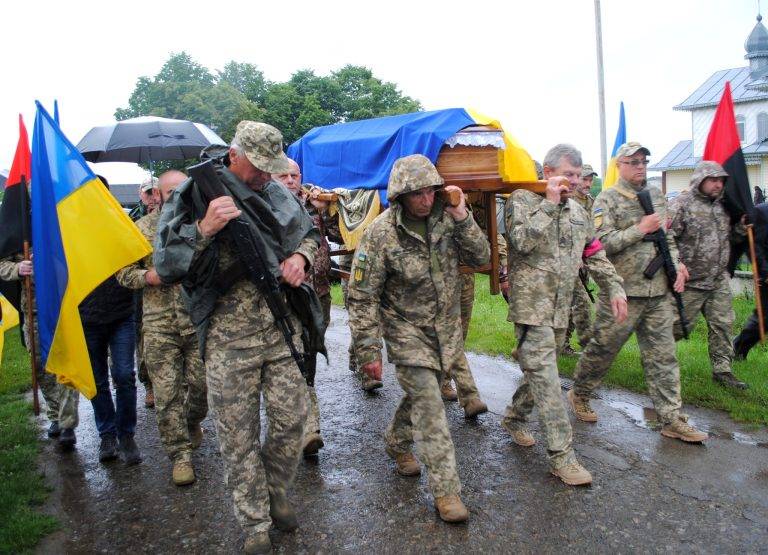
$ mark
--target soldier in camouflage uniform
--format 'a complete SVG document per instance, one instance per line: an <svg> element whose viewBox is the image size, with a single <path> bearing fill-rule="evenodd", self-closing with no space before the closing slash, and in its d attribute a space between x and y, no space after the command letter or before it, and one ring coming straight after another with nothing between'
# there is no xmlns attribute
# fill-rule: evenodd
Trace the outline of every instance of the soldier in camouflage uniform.
<svg viewBox="0 0 768 555"><path fill-rule="evenodd" d="M586 267L582 266L575 282L568 327L566 331L564 342L561 348L562 353L568 355L574 355L578 354L570 344L573 331L575 330L582 349L588 343L591 333L591 308L592 302L586 288L589 281L589 275ZM592 213L594 199L590 193L593 179L597 174L593 169L591 165L585 164L582 168L579 182L572 194L571 198L585 209L588 214Z"/></svg>
<svg viewBox="0 0 768 555"><path fill-rule="evenodd" d="M460 489L453 446L440 393L440 375L449 369L469 366L463 350L459 306L460 289L459 258L472 265L486 264L489 259L489 245L482 232L468 213L464 200L456 207L445 206L435 195L435 189L444 183L433 164L426 157L416 154L395 161L389 180L387 195L390 205L366 230L355 255L349 287L349 311L356 356L364 371L375 379L381 380L380 321L389 359L396 365L396 376L405 393L385 434L388 454L396 460L398 474L409 476L418 475L421 467L411 451L414 444L429 473L429 483L440 517L447 522L465 521L469 515L459 497Z"/></svg>
<svg viewBox="0 0 768 555"><path fill-rule="evenodd" d="M465 371L461 366L449 373L444 374L441 381L441 395L444 400L452 401L458 399L468 418L472 418L487 411L487 405L481 400L480 395L468 365ZM461 273L462 288L460 298L461 320L463 336L463 340L466 341L474 303L475 285L475 273ZM502 291L505 295L508 290L509 286L507 278L507 254L506 241L501 234L497 234L500 280ZM482 230L485 231L486 221L486 213L481 194L474 193L469 196L471 214ZM456 382L456 390L452 387L451 380Z"/></svg>
<svg viewBox="0 0 768 555"><path fill-rule="evenodd" d="M324 232L324 221L323 214L327 211L328 203L323 201L314 200L304 192L301 180L302 176L300 168L294 160L287 159L291 168L288 172L272 175L273 179L283 184L302 204L308 211L320 233L321 240L312 269L306 276L306 281L313 286L323 308L323 322L326 330L330 323L331 300L329 274L331 266L330 261L330 248ZM309 395L309 409L302 447L304 457L315 456L324 445L320 430L320 418L318 398L314 386L307 386Z"/></svg>
<svg viewBox="0 0 768 555"><path fill-rule="evenodd" d="M50 423L48 431L48 438L58 438L59 447L63 450L69 450L75 447L76 441L75 429L79 422L78 404L79 400L79 392L75 389L58 383L55 375L45 371L40 358L39 332L37 328L36 306L33 298L33 313L34 331L37 359L37 381L47 405L46 415ZM22 281L24 277L33 275L33 266L31 261L25 261L20 253L0 260L0 280L7 281ZM30 317L27 313L27 304L26 289L21 287L21 309L24 316L22 330L27 350L31 344L29 330ZM32 294L34 298L34 278L32 284Z"/></svg>
<svg viewBox="0 0 768 555"><path fill-rule="evenodd" d="M575 371L574 385L568 396L572 408L579 420L596 423L598 415L590 408L589 397L607 372L616 355L632 333L636 334L649 393L662 425L662 435L688 442L702 442L708 435L690 426L685 415L681 414L680 379L674 339L672 307L668 299L669 289L666 274L661 269L649 280L642 273L657 255L654 243L644 240L646 234L656 231L667 221L667 204L661 189L649 188L656 214L645 215L637 198L637 192L645 188L649 150L636 142L628 142L617 151L619 179L612 188L603 190L596 200L593 211L597 234L609 258L624 281L624 288L628 296L628 317L623 324L617 325L611 316L611 311L600 294L592 339L582 354ZM682 291L687 277L685 265L679 264L675 291ZM673 236L668 236L669 247L673 261L679 258Z"/></svg>
<svg viewBox="0 0 768 555"><path fill-rule="evenodd" d="M679 195L673 213L671 231L674 235L682 263L686 266L690 277L682 294L685 316L690 328L694 328L699 312L703 314L708 327L708 349L714 380L726 386L744 389L748 386L734 376L731 365L734 354L730 338L732 331L734 316L728 270L731 229L730 217L722 203L724 183L728 175L718 163L710 161L702 161L697 164L692 175L689 190ZM683 334L677 309L672 311L675 317L674 332L676 341L681 339ZM742 226L736 226L743 233Z"/></svg>
<svg viewBox="0 0 768 555"><path fill-rule="evenodd" d="M580 177L581 153L571 145L560 144L550 149L544 160L544 177L548 180L545 198L525 190L515 191L507 200L505 211L505 225L509 247L510 271L510 299L508 320L514 323L518 341L517 358L525 376L505 413L502 424L519 446L531 446L536 442L525 425L535 403L538 408L546 437L548 454L552 473L568 485L582 485L591 483L593 477L577 462L572 446L572 430L562 398L557 366L557 351L567 326L574 280L582 263L588 265L609 300L609 309L618 322L626 316L626 301L621 281L595 236L590 216L576 201L566 197L576 186Z"/></svg>
<svg viewBox="0 0 768 555"><path fill-rule="evenodd" d="M141 290L143 294L143 358L154 386L158 428L162 444L173 463L172 477L174 484L179 486L191 484L196 480L192 463L192 450L200 445L203 433L200 425L207 412L205 369L197 347L195 329L183 304L181 284L163 285L152 265L152 259L149 255L143 259L117 272L116 277L121 285L130 289ZM158 183L162 201L167 201L171 194L187 177L183 172L172 170L161 175ZM135 223L150 243L154 242L160 211L154 210Z"/></svg>
<svg viewBox="0 0 768 555"><path fill-rule="evenodd" d="M297 518L286 496L299 461L307 408L307 386L267 305L265 297L246 276L235 245L228 233L220 233L229 221L239 217L262 229L261 240L268 246L266 268L273 275L279 274L290 296L306 293L313 308L320 306L312 290L301 287L318 248L319 234L306 212L283 186L273 181L270 174L287 172L290 168L282 148L282 135L276 128L260 122L243 121L238 124L234 140L228 152L228 167L216 165L216 173L232 196L225 195L206 203L195 200L198 188L191 178L174 192L161 214L155 246L154 265L164 283L183 279L185 294L189 296L189 309L201 341L206 367L209 405L215 420L227 484L232 489L236 515L246 534L246 553L268 553L272 547L268 533L271 523L284 531L297 528ZM260 403L263 394L269 426L263 446L260 439ZM300 352L302 326L293 310L291 317L296 332L292 341Z"/></svg>

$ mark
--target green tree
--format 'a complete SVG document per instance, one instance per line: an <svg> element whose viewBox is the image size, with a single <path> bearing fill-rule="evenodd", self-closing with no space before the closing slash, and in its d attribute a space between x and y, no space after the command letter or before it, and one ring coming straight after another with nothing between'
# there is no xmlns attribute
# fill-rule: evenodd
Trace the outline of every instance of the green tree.
<svg viewBox="0 0 768 555"><path fill-rule="evenodd" d="M218 72L218 83L227 82L244 95L249 100L257 104L261 104L268 89L271 84L266 80L262 71L255 65L248 63L239 63L234 61L230 61L225 65L223 70Z"/></svg>

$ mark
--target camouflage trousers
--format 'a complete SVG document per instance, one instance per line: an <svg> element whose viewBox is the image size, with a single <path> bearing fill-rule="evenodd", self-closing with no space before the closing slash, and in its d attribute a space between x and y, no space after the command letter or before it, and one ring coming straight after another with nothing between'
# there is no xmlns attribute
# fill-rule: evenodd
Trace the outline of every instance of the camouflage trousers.
<svg viewBox="0 0 768 555"><path fill-rule="evenodd" d="M462 363L449 369L441 376L441 386L454 380L459 402L462 407L466 405L471 399L480 398L479 392L467 361L464 356ZM466 340L474 302L475 280L475 273L461 274L462 284L460 303L462 328L464 341Z"/></svg>
<svg viewBox="0 0 768 555"><path fill-rule="evenodd" d="M572 429L562 396L557 364L557 350L565 334L565 329L554 329L550 327L515 324L515 332L518 339L518 348L517 357L524 375L520 385L513 395L512 401L506 408L503 420L506 425L513 429L523 428L534 406L538 409L540 419L546 439L548 456L552 468L558 468L576 462L572 446Z"/></svg>
<svg viewBox="0 0 768 555"><path fill-rule="evenodd" d="M620 350L634 330L636 334L646 381L651 399L661 422L667 424L678 416L681 406L679 369L673 332L673 320L672 307L666 295L651 297L629 297L628 302L628 317L622 324L615 323L610 304L604 296L599 295L592 339L583 352L575 370L574 393L580 396L589 396L600 383Z"/></svg>
<svg viewBox="0 0 768 555"><path fill-rule="evenodd" d="M396 366L396 377L405 393L385 434L385 439L389 453L400 454L411 452L414 445L417 455L427 468L430 491L437 497L459 493L461 488L456 466L454 447L448 426L444 405L441 399L438 376L434 370L422 367Z"/></svg>
<svg viewBox="0 0 768 555"><path fill-rule="evenodd" d="M225 481L232 490L236 518L247 533L267 532L271 525L269 510L269 491L285 493L292 483L301 453L301 442L307 414L306 384L287 348L282 335L275 326L250 334L244 338L228 340L224 328L217 333L212 322L206 348L206 367L209 404L216 426L225 473ZM260 441L260 407L262 395L265 403L268 427L264 444ZM295 345L301 345L300 336L294 336Z"/></svg>
<svg viewBox="0 0 768 555"><path fill-rule="evenodd" d="M686 289L682 294L684 309L684 314L688 323L689 333L694 328L700 312L704 316L708 330L708 351L713 374L732 372L732 361L734 354L731 338L734 316L732 301L732 295L728 279L722 278L716 283L716 288L712 290ZM674 301L670 295L674 320L674 335L676 340L680 340L682 336L682 329L679 316Z"/></svg>
<svg viewBox="0 0 768 555"><path fill-rule="evenodd" d="M315 388L307 386L308 392L308 413L304 436L320 432L320 417L318 400ZM330 323L331 295L329 294L319 297L320 302L323 309L324 325L326 330Z"/></svg>
<svg viewBox="0 0 768 555"><path fill-rule="evenodd" d="M350 339L348 350L349 364L350 371L358 373L361 377L362 375L357 368L357 363L353 343ZM348 280L343 279L341 282L341 286L343 295L343 299L345 308L348 308Z"/></svg>
<svg viewBox="0 0 768 555"><path fill-rule="evenodd" d="M78 390L64 385L58 382L55 375L46 371L43 366L40 357L39 335L37 331L37 324L35 320L35 339L37 359L37 367L36 376L39 389L46 404L46 416L50 422L58 422L61 428L76 428L79 423L79 415L78 408L80 394ZM31 343L27 326L29 321L25 319L23 330L25 343L28 347Z"/></svg>
<svg viewBox="0 0 768 555"><path fill-rule="evenodd" d="M198 425L205 418L207 411L205 367L199 353L196 334L181 335L172 331L164 332L153 330L144 330L144 358L155 395L155 405L160 439L169 457L174 461L191 461L192 446L189 429Z"/></svg>
<svg viewBox="0 0 768 555"><path fill-rule="evenodd" d="M581 280L577 276L570 311L569 323L562 346L569 345L572 334L575 330L580 345L583 349L588 343L592 332L592 318L591 311L592 304Z"/></svg>

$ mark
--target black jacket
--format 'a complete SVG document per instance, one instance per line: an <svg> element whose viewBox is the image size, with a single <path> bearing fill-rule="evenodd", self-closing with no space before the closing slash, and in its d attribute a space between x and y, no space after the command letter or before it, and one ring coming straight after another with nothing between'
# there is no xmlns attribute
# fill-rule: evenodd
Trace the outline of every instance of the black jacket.
<svg viewBox="0 0 768 555"><path fill-rule="evenodd" d="M126 319L134 314L134 296L133 291L120 285L114 276L111 276L82 301L79 307L80 314L83 325L103 325Z"/></svg>

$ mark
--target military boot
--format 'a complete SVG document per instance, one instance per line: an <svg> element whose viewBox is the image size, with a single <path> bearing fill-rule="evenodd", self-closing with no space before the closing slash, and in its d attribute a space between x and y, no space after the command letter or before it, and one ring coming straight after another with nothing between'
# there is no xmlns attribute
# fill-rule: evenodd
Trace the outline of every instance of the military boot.
<svg viewBox="0 0 768 555"><path fill-rule="evenodd" d="M421 469L418 459L411 452L405 453L396 453L387 446L386 451L390 458L395 459L397 473L402 476L411 477L420 475Z"/></svg>
<svg viewBox="0 0 768 555"><path fill-rule="evenodd" d="M197 449L201 446L203 439L204 433L202 428L199 423L194 425L190 425L188 429L189 431L189 436L192 448Z"/></svg>
<svg viewBox="0 0 768 555"><path fill-rule="evenodd" d="M362 382L362 389L367 392L371 392L382 387L383 387L383 382L375 379L363 373L361 378Z"/></svg>
<svg viewBox="0 0 768 555"><path fill-rule="evenodd" d="M592 409L588 398L576 395L572 389L567 394L567 398L574 413L579 420L592 423L597 422L598 418L596 413Z"/></svg>
<svg viewBox="0 0 768 555"><path fill-rule="evenodd" d="M183 486L192 484L196 481L196 477L194 471L191 461L187 460L176 460L173 465L172 475L173 483L177 486Z"/></svg>
<svg viewBox="0 0 768 555"><path fill-rule="evenodd" d="M478 398L471 398L464 407L465 418L470 419L475 418L479 415L487 412L488 410L487 404Z"/></svg>
<svg viewBox="0 0 768 555"><path fill-rule="evenodd" d="M573 486L588 485L592 483L592 476L586 469L577 462L574 462L558 468L554 468L550 470L551 473L561 479L565 484Z"/></svg>
<svg viewBox="0 0 768 555"><path fill-rule="evenodd" d="M679 415L676 419L662 427L661 433L663 436L681 440L681 441L693 443L700 443L708 439L708 434L703 432L699 431L687 423L687 416Z"/></svg>
<svg viewBox="0 0 768 555"><path fill-rule="evenodd" d="M269 495L270 505L270 516L275 526L282 531L289 532L298 528L298 522L297 517L285 494L270 491Z"/></svg>
<svg viewBox="0 0 768 555"><path fill-rule="evenodd" d="M441 519L446 522L455 523L467 521L469 515L468 511L458 495L447 495L440 497L435 497L435 506Z"/></svg>
<svg viewBox="0 0 768 555"><path fill-rule="evenodd" d="M258 555L271 553L272 549L271 542L268 532L257 532L248 535L245 541L244 548L244 553L247 555Z"/></svg>
<svg viewBox="0 0 768 555"><path fill-rule="evenodd" d="M147 408L154 408L155 404L155 399L154 392L152 387L147 387L145 390L145 397L144 406Z"/></svg>
<svg viewBox="0 0 768 555"><path fill-rule="evenodd" d="M442 382L440 390L442 399L446 401L457 401L458 397L457 393L452 384L450 379L447 379Z"/></svg>
<svg viewBox="0 0 768 555"><path fill-rule="evenodd" d="M502 419L501 425L510 435L515 444L525 447L529 447L535 445L536 442L534 437L525 426L513 427L506 419Z"/></svg>
<svg viewBox="0 0 768 555"><path fill-rule="evenodd" d="M141 455L137 445L135 442L133 435L122 436L118 441L119 445L119 450L122 452L124 461L126 465L135 465L141 463Z"/></svg>
<svg viewBox="0 0 768 555"><path fill-rule="evenodd" d="M63 451L70 451L74 449L77 441L74 429L72 428L63 428L59 436L58 441L59 448Z"/></svg>
<svg viewBox="0 0 768 555"><path fill-rule="evenodd" d="M722 373L717 373L713 374L713 380L717 382L726 387L745 390L749 388L748 384L739 380L732 372L724 372Z"/></svg>
<svg viewBox="0 0 768 555"><path fill-rule="evenodd" d="M318 430L318 432L310 433L304 436L302 451L305 458L317 455L319 450L325 445L320 434Z"/></svg>

